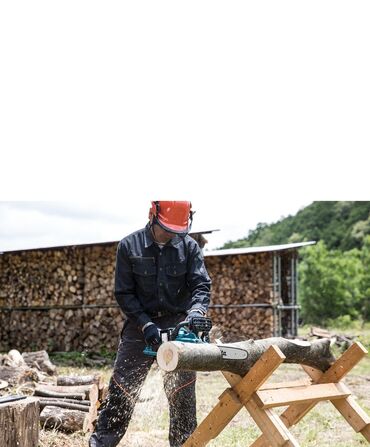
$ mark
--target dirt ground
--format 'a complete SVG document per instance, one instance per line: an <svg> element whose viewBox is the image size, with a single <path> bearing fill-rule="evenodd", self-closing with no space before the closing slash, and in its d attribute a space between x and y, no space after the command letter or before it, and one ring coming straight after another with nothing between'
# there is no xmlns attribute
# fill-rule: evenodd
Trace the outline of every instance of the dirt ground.
<svg viewBox="0 0 370 447"><path fill-rule="evenodd" d="M168 410L166 398L162 386L162 372L157 368L152 368L142 391L141 400L136 407L128 431L118 447L168 447ZM302 447L326 446L345 447L358 447L368 445L361 435L355 433L331 404L322 402L318 404L292 431ZM260 432L244 408L238 414L220 436L209 444L210 447L244 447L249 445L259 436ZM198 422L202 420L217 402L219 396L228 385L220 372L213 373L198 373L197 388L197 400ZM361 407L370 415L370 358L367 357L352 371L345 381L350 388ZM76 433L72 435L65 435L58 432L41 430L39 447L78 447L87 446L87 438L81 433ZM295 380L307 376L298 365L282 365L272 377L271 381ZM109 379L111 372L109 367L97 370L85 367L79 368L59 366L59 374L73 373L84 374L98 371L104 375L105 381Z"/></svg>

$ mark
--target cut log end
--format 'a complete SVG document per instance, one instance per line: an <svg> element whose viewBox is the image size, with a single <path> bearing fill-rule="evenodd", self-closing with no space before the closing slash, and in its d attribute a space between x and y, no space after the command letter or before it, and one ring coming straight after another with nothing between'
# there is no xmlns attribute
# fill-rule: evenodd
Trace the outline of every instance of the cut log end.
<svg viewBox="0 0 370 447"><path fill-rule="evenodd" d="M178 349L172 342L168 342L161 345L157 353L157 362L160 368L167 372L175 370L178 364L178 360L179 356L178 353Z"/></svg>

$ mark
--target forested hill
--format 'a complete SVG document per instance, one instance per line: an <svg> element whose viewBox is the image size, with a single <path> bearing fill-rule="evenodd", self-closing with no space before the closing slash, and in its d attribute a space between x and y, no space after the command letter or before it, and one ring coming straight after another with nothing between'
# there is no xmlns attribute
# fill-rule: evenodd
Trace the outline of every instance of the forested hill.
<svg viewBox="0 0 370 447"><path fill-rule="evenodd" d="M289 216L271 224L262 223L258 224L256 229L250 230L246 238L228 242L221 248L234 248L238 247L271 245L313 240L318 241L323 239L328 249L348 250L362 247L365 236L370 234L370 201L317 201L302 209L295 216Z"/></svg>

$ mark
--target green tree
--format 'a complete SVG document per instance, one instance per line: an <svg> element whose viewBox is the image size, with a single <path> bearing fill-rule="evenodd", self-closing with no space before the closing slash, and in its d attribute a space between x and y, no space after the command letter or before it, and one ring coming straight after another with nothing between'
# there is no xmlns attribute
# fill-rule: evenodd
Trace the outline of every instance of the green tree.
<svg viewBox="0 0 370 447"><path fill-rule="evenodd" d="M299 290L299 298L302 309L301 315L306 323L326 324L328 320L347 315L352 319L358 318L362 312L363 302L362 288L364 273L363 264L360 251L356 249L346 252L335 250L329 251L322 241L315 246L305 249L299 272L300 277Z"/></svg>
<svg viewBox="0 0 370 447"><path fill-rule="evenodd" d="M362 302L361 311L362 317L364 322L370 320L370 236L367 236L364 241L364 245L361 251L361 259L363 266L363 274L361 280L361 286Z"/></svg>

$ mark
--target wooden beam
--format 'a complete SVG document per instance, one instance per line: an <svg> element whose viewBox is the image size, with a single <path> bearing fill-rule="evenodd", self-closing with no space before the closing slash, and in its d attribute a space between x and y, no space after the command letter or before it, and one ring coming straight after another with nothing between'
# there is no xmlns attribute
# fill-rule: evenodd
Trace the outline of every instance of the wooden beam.
<svg viewBox="0 0 370 447"><path fill-rule="evenodd" d="M328 383L330 384L309 385L301 387L289 388L285 387L278 389L256 391L254 397L260 408L270 408L289 405L295 403L309 403L348 397L351 393L347 388L345 389L339 384Z"/></svg>
<svg viewBox="0 0 370 447"><path fill-rule="evenodd" d="M234 392L229 387L219 398L219 402L207 416L183 445L183 447L204 447L211 440L217 437L239 411L242 407L242 405Z"/></svg>
<svg viewBox="0 0 370 447"><path fill-rule="evenodd" d="M312 381L308 379L302 379L300 380L283 382L279 382L265 383L258 389L260 390L275 389L279 389L283 387L286 388L292 388L304 386L313 384L312 383Z"/></svg>
<svg viewBox="0 0 370 447"><path fill-rule="evenodd" d="M275 414L272 410L259 408L253 396L249 401L245 403L245 406L260 429L265 435L272 447L300 447L297 441L282 422L278 415Z"/></svg>

